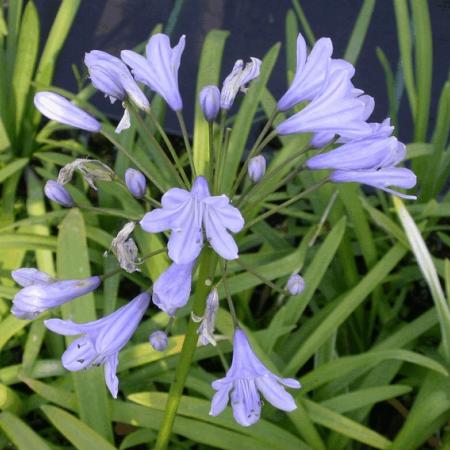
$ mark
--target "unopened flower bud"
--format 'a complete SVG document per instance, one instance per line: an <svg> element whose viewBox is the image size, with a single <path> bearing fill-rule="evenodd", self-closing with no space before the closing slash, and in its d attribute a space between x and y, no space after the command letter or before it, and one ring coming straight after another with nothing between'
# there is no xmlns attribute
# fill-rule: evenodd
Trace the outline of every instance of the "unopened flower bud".
<svg viewBox="0 0 450 450"><path fill-rule="evenodd" d="M207 121L210 122L214 121L219 111L220 107L220 91L218 87L213 85L208 85L201 90L199 94L199 99L202 111Z"/></svg>
<svg viewBox="0 0 450 450"><path fill-rule="evenodd" d="M256 183L259 182L264 175L266 170L266 161L264 156L260 155L250 159L248 166L248 175L251 180Z"/></svg>
<svg viewBox="0 0 450 450"><path fill-rule="evenodd" d="M298 274L294 274L292 275L291 275L287 282L286 286L286 290L292 295L297 295L304 291L305 284L304 279Z"/></svg>
<svg viewBox="0 0 450 450"><path fill-rule="evenodd" d="M93 117L60 95L52 92L39 92L34 97L34 103L36 107L45 117L63 124L88 131L95 132L100 131L101 127L100 123Z"/></svg>
<svg viewBox="0 0 450 450"><path fill-rule="evenodd" d="M158 330L154 332L149 336L149 340L153 348L157 351L161 352L165 350L167 348L168 344L168 338L166 333L160 330Z"/></svg>
<svg viewBox="0 0 450 450"><path fill-rule="evenodd" d="M44 188L44 192L47 197L51 200L65 207L71 207L74 205L74 201L69 192L62 185L57 182L53 180L48 180Z"/></svg>
<svg viewBox="0 0 450 450"><path fill-rule="evenodd" d="M139 171L132 168L126 169L125 178L125 182L128 189L133 196L137 198L142 198L145 194L147 184L145 176Z"/></svg>

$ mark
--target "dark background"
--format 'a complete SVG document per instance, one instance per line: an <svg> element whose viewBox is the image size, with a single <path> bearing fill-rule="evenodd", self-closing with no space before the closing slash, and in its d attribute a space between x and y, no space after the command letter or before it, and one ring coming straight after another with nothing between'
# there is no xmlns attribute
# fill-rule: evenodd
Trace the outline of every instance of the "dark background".
<svg viewBox="0 0 450 450"><path fill-rule="evenodd" d="M222 76L226 76L236 59L247 59L251 56L262 58L269 48L277 41L285 42L285 16L291 5L290 0L185 0L172 36L172 44L176 44L181 34L186 34L186 47L182 60L179 78L188 124L192 122L198 63L203 41L208 31L214 28L230 30L224 53ZM81 2L80 9L59 61L54 84L72 91L77 89L71 66L75 63L82 71L84 52L100 48L117 56L122 49L130 49L148 38L150 32L157 23L166 23L175 2L171 0L86 0ZM365 43L356 66L357 70L353 80L355 85L376 98L376 108L371 120L379 121L386 117L388 110L384 74L375 53L376 46L383 48L395 72L398 60L397 38L392 0L378 0L376 4ZM334 57L342 57L361 4L362 0L301 0L302 6L316 37L327 36L334 40ZM435 111L441 88L448 76L450 48L450 0L431 0L429 3L433 34L433 87L430 122L434 122ZM269 83L269 88L277 99L286 88L286 68L285 53L283 48ZM37 4L41 17L43 38L46 36L60 2L59 0L38 0ZM405 93L403 93L399 121L400 137L407 142L411 137L411 121ZM94 103L113 117L118 117L120 106L111 106L98 94ZM176 122L170 112L167 116L166 126L170 129L176 129Z"/></svg>

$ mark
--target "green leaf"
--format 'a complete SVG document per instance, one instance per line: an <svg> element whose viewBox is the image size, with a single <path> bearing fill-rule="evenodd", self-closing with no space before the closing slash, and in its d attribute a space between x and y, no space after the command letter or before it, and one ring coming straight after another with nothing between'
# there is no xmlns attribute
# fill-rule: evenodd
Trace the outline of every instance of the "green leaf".
<svg viewBox="0 0 450 450"><path fill-rule="evenodd" d="M376 288L405 255L406 249L400 244L395 244L389 251L370 271L357 285L341 298L340 302L318 326L306 340L301 347L292 357L285 368L284 374L294 374L354 311L367 297L372 290Z"/></svg>
<svg viewBox="0 0 450 450"><path fill-rule="evenodd" d="M114 446L110 444L107 440L84 423L67 412L60 408L48 405L41 406L41 408L52 423L61 433L69 441L79 450L91 450L94 448L97 450L115 450Z"/></svg>
<svg viewBox="0 0 450 450"><path fill-rule="evenodd" d="M184 416L216 425L247 435L259 441L257 448L284 449L298 449L305 448L304 443L287 431L280 427L276 426L265 420L261 420L253 426L248 428L241 428L235 421L229 409L217 417L213 417L208 414L210 407L210 401L186 396L182 396L177 415ZM130 395L129 399L134 402L158 410L164 411L167 400L167 394L156 392L144 392Z"/></svg>
<svg viewBox="0 0 450 450"><path fill-rule="evenodd" d="M1 169L0 170L0 183L2 183L7 179L13 175L20 171L29 163L29 159L27 158L19 158L10 163Z"/></svg>
<svg viewBox="0 0 450 450"><path fill-rule="evenodd" d="M198 95L202 88L208 85L218 85L224 45L229 33L221 30L211 30L207 35L202 48L197 79L194 126L193 141L194 164L198 175L204 174L209 161L209 129L208 124L203 115L198 99Z"/></svg>
<svg viewBox="0 0 450 450"><path fill-rule="evenodd" d="M302 8L299 0L292 0L292 5L296 13L303 28L304 33L308 41L311 46L315 44L315 38L313 32L307 19Z"/></svg>
<svg viewBox="0 0 450 450"><path fill-rule="evenodd" d="M404 229L412 250L422 273L429 288L437 310L441 329L443 346L447 361L450 362L450 310L439 280L437 272L428 249L417 226L400 198L394 197L393 199L395 208Z"/></svg>
<svg viewBox="0 0 450 450"><path fill-rule="evenodd" d="M398 450L424 448L422 444L447 422L450 408L450 391L448 377L443 377L437 374L430 372L421 386L413 406L410 410L405 422L402 428L395 438L390 450Z"/></svg>
<svg viewBox="0 0 450 450"><path fill-rule="evenodd" d="M30 88L30 84L32 79L39 47L40 31L38 13L33 1L29 1L25 8L21 24L12 82L12 90L14 94L15 106L16 130L18 136L23 125L22 121L25 111L25 107Z"/></svg>
<svg viewBox="0 0 450 450"><path fill-rule="evenodd" d="M372 405L376 403L409 393L413 389L409 386L399 385L389 385L385 386L379 386L370 388L362 389L337 396L321 402L321 405L340 413L345 413L365 406Z"/></svg>
<svg viewBox="0 0 450 450"><path fill-rule="evenodd" d="M344 234L346 225L346 219L344 216L333 228L319 248L304 275L305 283L305 289L301 294L294 296L290 296L287 301L276 313L271 321L270 328L283 325L292 325L296 324L316 291L324 275L335 255Z"/></svg>
<svg viewBox="0 0 450 450"><path fill-rule="evenodd" d="M51 448L37 433L20 419L11 413L5 411L0 414L0 427L3 431L11 440L17 448L19 450L51 450Z"/></svg>
<svg viewBox="0 0 450 450"><path fill-rule="evenodd" d="M26 326L28 325L29 321L25 320L17 319L14 315L9 315L0 322L0 351L8 341L16 334Z"/></svg>
<svg viewBox="0 0 450 450"><path fill-rule="evenodd" d="M407 0L394 0L393 4L394 4L398 40L402 70L411 111L413 116L415 117L417 109L417 100L412 59L412 46L410 30L408 6Z"/></svg>
<svg viewBox="0 0 450 450"><path fill-rule="evenodd" d="M62 279L81 278L90 276L90 270L85 228L83 217L78 209L72 209L61 224L58 237L57 258L57 269L58 277ZM106 391L102 367L72 373L74 385L79 404L80 418L95 431L108 439L112 439L112 435ZM95 304L93 294L91 293L62 306L63 317L78 322L88 322L96 319ZM67 338L67 343L71 342L74 338Z"/></svg>
<svg viewBox="0 0 450 450"><path fill-rule="evenodd" d="M417 93L417 100L415 116L415 125L414 140L421 142L426 140L428 124L431 95L432 72L433 64L433 50L430 19L429 15L428 2L420 0L411 0L411 6L414 26L415 44L416 85Z"/></svg>
<svg viewBox="0 0 450 450"><path fill-rule="evenodd" d="M325 427L375 448L380 449L386 449L390 448L391 442L383 436L356 422L323 406L309 400L304 399L303 401L305 408L310 415L313 421Z"/></svg>
<svg viewBox="0 0 450 450"><path fill-rule="evenodd" d="M312 390L329 382L339 378L348 376L353 371L362 369L368 370L386 360L390 359L408 362L414 364L425 367L438 373L445 376L449 374L442 365L430 358L408 350L398 349L390 349L388 350L373 350L359 355L345 356L338 358L320 366L302 377L302 390L299 395L303 395Z"/></svg>
<svg viewBox="0 0 450 450"><path fill-rule="evenodd" d="M371 19L375 5L375 0L364 0L354 26L343 58L353 64L356 64L359 55L365 40L366 34L371 21Z"/></svg>

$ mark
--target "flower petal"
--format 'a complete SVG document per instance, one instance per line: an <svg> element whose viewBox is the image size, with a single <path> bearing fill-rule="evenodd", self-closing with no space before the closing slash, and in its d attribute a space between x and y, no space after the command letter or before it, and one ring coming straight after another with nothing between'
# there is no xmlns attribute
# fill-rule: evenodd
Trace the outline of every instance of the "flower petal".
<svg viewBox="0 0 450 450"><path fill-rule="evenodd" d="M70 371L76 371L88 368L94 363L98 355L93 346L91 341L86 337L82 337L77 339L70 344L62 356L61 360L63 367Z"/></svg>
<svg viewBox="0 0 450 450"><path fill-rule="evenodd" d="M263 395L267 401L280 410L289 411L295 410L297 407L293 398L292 395L287 392L284 387L277 382L273 376L268 374L261 377L256 378L256 384L258 389Z"/></svg>
<svg viewBox="0 0 450 450"><path fill-rule="evenodd" d="M214 395L212 399L211 406L209 413L212 416L216 416L220 414L226 407L228 403L229 399L229 393L231 389L232 385L230 383L228 386L221 389L217 391Z"/></svg>
<svg viewBox="0 0 450 450"><path fill-rule="evenodd" d="M118 353L115 353L106 359L104 363L104 375L106 384L113 398L117 398L119 381L116 373L118 365Z"/></svg>
<svg viewBox="0 0 450 450"><path fill-rule="evenodd" d="M46 273L38 270L34 268L21 268L11 272L11 275L15 282L22 286L22 287L26 287L35 284L46 284L55 280L52 277Z"/></svg>

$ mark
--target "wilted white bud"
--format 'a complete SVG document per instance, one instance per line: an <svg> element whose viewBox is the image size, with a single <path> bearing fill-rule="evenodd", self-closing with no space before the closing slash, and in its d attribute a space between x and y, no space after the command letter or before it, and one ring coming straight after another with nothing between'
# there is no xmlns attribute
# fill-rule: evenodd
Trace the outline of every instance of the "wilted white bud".
<svg viewBox="0 0 450 450"><path fill-rule="evenodd" d="M167 348L168 344L168 338L166 333L160 330L158 330L150 334L149 339L150 342L153 348L157 351L161 352L165 350Z"/></svg>
<svg viewBox="0 0 450 450"><path fill-rule="evenodd" d="M138 249L133 239L129 237L134 230L136 225L135 222L128 222L119 232L113 240L111 244L111 249L117 258L118 261L121 268L130 273L138 271L137 264L139 263L138 258Z"/></svg>
<svg viewBox="0 0 450 450"><path fill-rule="evenodd" d="M217 86L213 85L208 85L201 90L199 94L199 99L202 111L207 121L210 122L214 121L219 111L220 107L220 91Z"/></svg>
<svg viewBox="0 0 450 450"><path fill-rule="evenodd" d="M219 298L217 289L214 288L209 294L206 301L206 305L204 317L200 319L201 323L197 331L199 335L199 343L204 346L209 344L216 345L216 341L214 337L214 332L215 320L219 305Z"/></svg>
<svg viewBox="0 0 450 450"><path fill-rule="evenodd" d="M230 109L239 90L245 93L247 90L246 85L252 80L259 76L260 70L261 60L251 57L251 61L244 66L243 60L238 60L236 61L231 73L225 78L222 88L220 102L220 107L226 110Z"/></svg>
<svg viewBox="0 0 450 450"><path fill-rule="evenodd" d="M249 160L248 169L248 175L251 180L256 183L259 182L264 175L266 170L266 161L263 155L258 156L254 157Z"/></svg>
<svg viewBox="0 0 450 450"><path fill-rule="evenodd" d="M291 275L287 282L286 286L286 290L292 295L297 295L304 291L305 285L304 279L298 274L294 274L292 275Z"/></svg>
<svg viewBox="0 0 450 450"><path fill-rule="evenodd" d="M75 169L79 171L87 183L95 190L98 190L93 181L99 180L106 181L111 181L114 179L115 175L114 171L105 164L98 160L84 159L77 159L68 164L61 169L58 176L58 184L65 185L72 180Z"/></svg>

